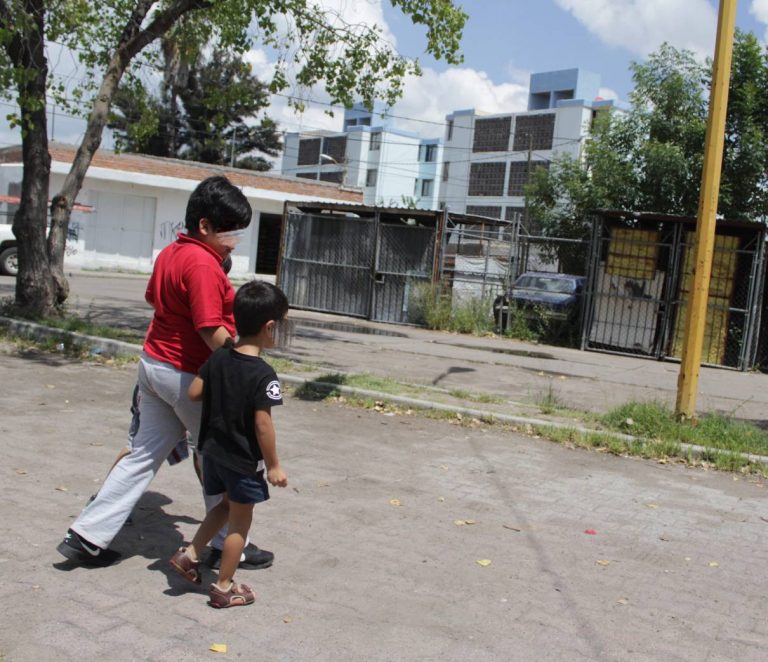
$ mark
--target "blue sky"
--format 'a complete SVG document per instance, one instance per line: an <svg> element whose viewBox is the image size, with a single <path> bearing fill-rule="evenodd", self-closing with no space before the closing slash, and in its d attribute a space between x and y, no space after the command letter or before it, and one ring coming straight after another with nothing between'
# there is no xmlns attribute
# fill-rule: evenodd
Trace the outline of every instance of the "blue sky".
<svg viewBox="0 0 768 662"><path fill-rule="evenodd" d="M489 112L507 112L525 109L528 77L532 72L581 67L602 75L603 95L626 99L632 86L629 65L632 60L641 60L664 41L695 51L700 58L713 54L717 7L715 0L465 0L462 5L469 16L462 45L466 61L456 68L423 56L425 35L386 0L317 0L348 20L376 23L401 53L421 58L425 76L407 81L404 96L392 113L398 116L397 125L427 136L441 136L445 115L453 110L472 107ZM311 101L302 116L291 111L284 98L274 98L270 113L285 131L340 128L341 116L327 117L327 98L320 88L305 93ZM768 23L768 0L739 0L737 25L764 40ZM273 68L273 54L256 47L248 56L256 74L267 80ZM82 133L82 123L56 116L56 139L76 142ZM18 135L0 123L0 143L18 142ZM71 63L72 57L57 60Z"/></svg>

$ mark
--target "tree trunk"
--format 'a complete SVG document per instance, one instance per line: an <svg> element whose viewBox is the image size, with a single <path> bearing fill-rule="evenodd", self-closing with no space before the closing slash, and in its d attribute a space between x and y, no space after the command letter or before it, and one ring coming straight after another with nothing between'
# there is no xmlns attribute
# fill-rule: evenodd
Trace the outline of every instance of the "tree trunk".
<svg viewBox="0 0 768 662"><path fill-rule="evenodd" d="M149 26L142 30L141 25L153 3L148 0L137 0L134 12L124 27L120 41L108 65L105 76L94 101L94 106L88 120L85 135L59 193L55 196L52 208L52 223L47 245L51 276L57 302L62 304L68 295L68 284L64 275L63 265L68 227L72 209L94 155L100 144L113 98L123 74L134 56L154 40L163 36L184 14L211 5L210 0L176 0L164 10L157 13Z"/></svg>
<svg viewBox="0 0 768 662"><path fill-rule="evenodd" d="M19 273L16 280L15 303L21 314L33 318L49 316L55 311L54 291L49 276L49 260L45 248L50 170L50 156L48 152L46 111L46 85L48 70L44 47L45 3L41 0L29 0L24 8L34 19L29 31L19 36L20 48L18 52L18 61L30 74L19 83L18 99L23 125L24 136L22 145L23 175L20 205L14 216L12 228L18 240Z"/></svg>

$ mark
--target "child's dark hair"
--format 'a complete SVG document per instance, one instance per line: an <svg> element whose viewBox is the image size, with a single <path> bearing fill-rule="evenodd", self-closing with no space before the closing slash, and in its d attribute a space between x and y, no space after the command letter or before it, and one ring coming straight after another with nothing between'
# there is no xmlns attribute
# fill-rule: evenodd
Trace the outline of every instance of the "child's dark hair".
<svg viewBox="0 0 768 662"><path fill-rule="evenodd" d="M214 176L201 181L190 196L187 205L185 219L185 225L188 233L194 234L198 233L200 219L206 218L215 232L223 232L241 229L248 227L251 221L252 213L251 207L242 191L231 183L225 176Z"/></svg>
<svg viewBox="0 0 768 662"><path fill-rule="evenodd" d="M243 285L237 291L234 303L234 311L235 325L239 336L248 336L257 334L268 321L282 319L288 311L289 305L286 295L276 286L266 282L253 280Z"/></svg>

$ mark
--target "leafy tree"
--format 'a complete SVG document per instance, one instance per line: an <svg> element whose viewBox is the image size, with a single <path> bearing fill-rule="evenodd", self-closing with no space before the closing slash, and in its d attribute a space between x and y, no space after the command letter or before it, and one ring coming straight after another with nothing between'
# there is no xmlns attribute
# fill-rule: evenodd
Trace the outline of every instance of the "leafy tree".
<svg viewBox="0 0 768 662"><path fill-rule="evenodd" d="M580 160L558 157L549 169L536 172L526 190L532 215L540 221L546 235L585 239L590 232L592 214L595 209L606 208L689 215L697 214L712 64L699 65L692 53L664 44L644 62L632 65L635 86L630 98L632 108L626 113L606 113L596 119ZM734 52L727 117L719 212L729 218L763 219L768 212L768 57L753 34L737 31L734 42Z"/></svg>
<svg viewBox="0 0 768 662"><path fill-rule="evenodd" d="M139 54L152 64L160 58L159 40L177 30L183 32L183 45L215 43L230 54L241 54L256 43L275 51L278 61L270 92L284 90L292 84L301 91L322 82L332 102L348 106L360 98L370 108L377 97L392 104L401 93L405 76L420 73L418 62L400 55L383 38L379 27L345 22L341 16L311 0L112 0L108 3L91 0L0 0L0 95L15 100L21 111L11 120L21 126L24 174L19 208L12 224L19 243L19 272L16 285L16 308L34 318L50 314L68 297L68 285L63 270L64 249L71 210L93 156L99 146L114 98L125 75L137 71ZM46 236L50 159L47 142L46 93L51 93L57 104L70 108L84 102L89 108L85 134L63 186L51 203L51 226ZM467 15L450 0L389 0L394 7L426 30L427 53L454 64L460 61L459 42ZM47 41L56 41L74 50L90 72L93 83L75 91L73 99L66 98L66 88L50 76L45 48Z"/></svg>
<svg viewBox="0 0 768 662"><path fill-rule="evenodd" d="M230 164L256 170L268 170L272 164L262 156L250 154L255 151L276 157L281 147L277 124L267 116L257 125L247 125L244 119L256 116L269 103L268 88L251 73L250 68L242 59L219 49L214 50L208 59L197 53L193 61L180 64L179 49L172 44L164 43L164 79L158 96L152 95L139 81L132 81L115 95L114 104L116 111L111 114L108 126L114 130L117 148L124 151L188 159L221 165ZM179 112L177 100L181 101L183 112Z"/></svg>

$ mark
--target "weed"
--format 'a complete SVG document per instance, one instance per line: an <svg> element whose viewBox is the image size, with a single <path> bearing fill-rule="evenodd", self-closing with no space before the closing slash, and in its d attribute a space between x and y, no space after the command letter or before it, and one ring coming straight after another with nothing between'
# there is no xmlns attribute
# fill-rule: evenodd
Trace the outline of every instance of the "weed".
<svg viewBox="0 0 768 662"><path fill-rule="evenodd" d="M506 402L504 398L492 394L480 393L475 393L462 389L454 389L449 391L449 395L458 399L489 404L502 404Z"/></svg>
<svg viewBox="0 0 768 662"><path fill-rule="evenodd" d="M536 403L543 414L551 414L566 409L566 407L555 391L551 383L550 383L546 392L536 399Z"/></svg>

